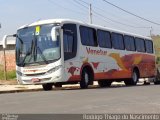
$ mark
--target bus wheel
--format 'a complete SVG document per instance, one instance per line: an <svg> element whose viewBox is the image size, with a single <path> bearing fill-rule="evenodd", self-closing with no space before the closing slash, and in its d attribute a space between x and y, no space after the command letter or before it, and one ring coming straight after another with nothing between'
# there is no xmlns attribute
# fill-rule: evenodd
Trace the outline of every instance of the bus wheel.
<svg viewBox="0 0 160 120"><path fill-rule="evenodd" d="M160 85L160 81L155 81L154 84L156 85Z"/></svg>
<svg viewBox="0 0 160 120"><path fill-rule="evenodd" d="M160 83L160 77L159 79L160 76L156 76L158 77L155 77L154 83L155 85L159 85Z"/></svg>
<svg viewBox="0 0 160 120"><path fill-rule="evenodd" d="M82 72L80 84L80 86L83 90L84 89L88 88L89 83L92 81L93 76L91 72L86 68L84 68Z"/></svg>
<svg viewBox="0 0 160 120"><path fill-rule="evenodd" d="M48 84L43 84L42 86L45 91L53 90L52 89L52 84L46 83Z"/></svg>
<svg viewBox="0 0 160 120"><path fill-rule="evenodd" d="M58 83L56 83L54 84L55 88L61 88L62 86L62 84Z"/></svg>
<svg viewBox="0 0 160 120"><path fill-rule="evenodd" d="M132 76L132 78L124 81L126 85L136 85L139 79L139 75L137 70L134 70Z"/></svg>
<svg viewBox="0 0 160 120"><path fill-rule="evenodd" d="M154 80L154 84L157 85L159 85L160 83L160 74L159 70L157 70L157 74Z"/></svg>
<svg viewBox="0 0 160 120"><path fill-rule="evenodd" d="M102 87L110 87L112 83L111 81L107 81L103 80L104 81L98 81L99 86Z"/></svg>

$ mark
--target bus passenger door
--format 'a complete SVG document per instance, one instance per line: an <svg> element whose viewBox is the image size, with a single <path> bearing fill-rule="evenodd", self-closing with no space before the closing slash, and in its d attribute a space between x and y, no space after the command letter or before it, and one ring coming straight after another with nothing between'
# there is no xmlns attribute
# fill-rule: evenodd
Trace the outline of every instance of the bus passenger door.
<svg viewBox="0 0 160 120"><path fill-rule="evenodd" d="M67 24L63 25L63 43L64 59L64 67L65 77L65 81L74 81L78 79L77 76L78 78L77 74L78 75L80 70L79 67L79 63L76 59L77 49L77 28L75 24Z"/></svg>

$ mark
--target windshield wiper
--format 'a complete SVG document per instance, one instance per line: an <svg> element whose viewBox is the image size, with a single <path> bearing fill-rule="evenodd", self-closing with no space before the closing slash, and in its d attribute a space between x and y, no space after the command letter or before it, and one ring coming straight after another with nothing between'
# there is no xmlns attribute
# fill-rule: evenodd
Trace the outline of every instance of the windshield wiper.
<svg viewBox="0 0 160 120"><path fill-rule="evenodd" d="M45 62L47 65L48 63L48 62L46 58L39 47L37 46L36 48L38 49L42 58Z"/></svg>
<svg viewBox="0 0 160 120"><path fill-rule="evenodd" d="M32 39L31 50L27 52L22 62L21 63L21 64L24 68L25 64L28 64L26 63L25 62L25 61L27 57L27 56L31 55L30 60L29 58L28 63L31 61L32 57L36 56L37 58L37 51L36 53L37 49L39 51L42 58L47 65L48 63L48 62L46 58L43 54L41 50L37 45L38 44L34 44L38 41L35 39L34 43ZM35 60L34 59L34 61L35 61Z"/></svg>
<svg viewBox="0 0 160 120"><path fill-rule="evenodd" d="M23 40L17 35L16 36L21 43L22 44L23 44Z"/></svg>
<svg viewBox="0 0 160 120"><path fill-rule="evenodd" d="M33 50L33 55L36 56L36 60L37 58L37 50L39 50L41 58L43 59L46 64L48 64L48 62L46 58L43 54L41 49L40 49L38 45L37 47L37 38L36 35L34 40L36 40L32 43L34 43L32 48ZM35 62L35 57L34 60Z"/></svg>
<svg viewBox="0 0 160 120"><path fill-rule="evenodd" d="M24 67L26 63L25 62L25 61L27 57L28 56L32 54L30 53L32 52L28 51L25 56L22 62L21 63L22 66ZM29 59L29 61L30 61L30 60Z"/></svg>
<svg viewBox="0 0 160 120"><path fill-rule="evenodd" d="M32 52L28 51L25 56L21 63L19 64L23 66L25 65L25 61L28 55L32 54L30 53ZM23 45L23 41L17 34L16 36L22 45Z"/></svg>
<svg viewBox="0 0 160 120"><path fill-rule="evenodd" d="M34 47L33 41L32 39L31 49L28 51L27 52L25 56L24 57L24 58L20 64L24 67L26 63L25 62L25 61L27 57L27 56L31 55L30 59L28 60L28 64L30 62L33 55L30 54L33 54L32 50ZM23 42L23 41L22 40L22 42Z"/></svg>

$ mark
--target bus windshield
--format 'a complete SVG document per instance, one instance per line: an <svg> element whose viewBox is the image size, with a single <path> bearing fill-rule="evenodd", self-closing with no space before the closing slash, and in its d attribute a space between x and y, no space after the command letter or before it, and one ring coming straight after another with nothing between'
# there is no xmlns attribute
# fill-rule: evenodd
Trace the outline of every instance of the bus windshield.
<svg viewBox="0 0 160 120"><path fill-rule="evenodd" d="M38 26L28 27L18 30L16 40L16 64L21 67L25 66L34 65L38 65L47 64L55 61L59 59L60 57L60 38L58 35L56 40L54 39L52 39L52 30L54 27L54 25L52 24L48 24L46 25L42 25Z"/></svg>

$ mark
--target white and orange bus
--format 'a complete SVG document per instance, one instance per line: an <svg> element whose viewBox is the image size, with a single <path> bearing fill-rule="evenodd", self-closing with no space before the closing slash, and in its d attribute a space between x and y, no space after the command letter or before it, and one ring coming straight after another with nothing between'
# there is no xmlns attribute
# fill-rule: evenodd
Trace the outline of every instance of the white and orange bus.
<svg viewBox="0 0 160 120"><path fill-rule="evenodd" d="M44 90L51 90L53 85L56 87L60 87L64 84L80 83L80 88L86 88L95 81L98 81L99 86L103 87L110 86L113 81L124 81L126 85L136 85L140 77L141 78L148 78L155 77L156 73L155 61L155 57L152 40L150 38L130 33L99 26L94 25L72 20L64 19L53 19L47 20L39 21L29 25L23 26L19 28L16 35L14 35L16 38L16 65L17 79L20 84L42 84ZM4 40L4 47L6 47L5 42L5 37Z"/></svg>

